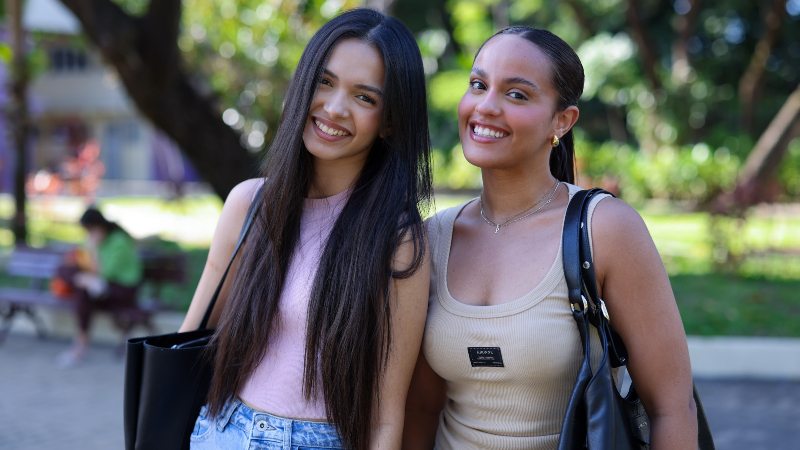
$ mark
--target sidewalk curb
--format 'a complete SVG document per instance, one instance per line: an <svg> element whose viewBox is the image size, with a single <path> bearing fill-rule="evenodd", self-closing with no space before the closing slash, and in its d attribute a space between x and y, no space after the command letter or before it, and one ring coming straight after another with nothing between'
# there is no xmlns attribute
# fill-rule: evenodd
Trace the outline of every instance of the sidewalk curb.
<svg viewBox="0 0 800 450"><path fill-rule="evenodd" d="M792 379L800 381L800 338L752 337L716 337L688 336L688 343L694 377L712 378Z"/></svg>

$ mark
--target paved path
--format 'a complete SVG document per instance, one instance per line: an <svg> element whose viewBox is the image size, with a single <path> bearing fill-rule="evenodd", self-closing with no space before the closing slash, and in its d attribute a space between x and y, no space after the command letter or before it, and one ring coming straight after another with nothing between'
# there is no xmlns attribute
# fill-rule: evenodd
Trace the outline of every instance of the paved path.
<svg viewBox="0 0 800 450"><path fill-rule="evenodd" d="M52 340L41 341L31 337L12 334L0 348L0 450L58 449L63 450L123 449L122 412L122 391L124 363L113 356L112 347L95 347L89 360L83 365L71 368L60 368L55 362L58 353L66 348L67 342ZM800 381L783 381L715 380L699 379L697 383L719 450L797 450L800 445Z"/></svg>
<svg viewBox="0 0 800 450"><path fill-rule="evenodd" d="M68 347L68 341L43 340L11 334L0 348L0 450L32 450L47 449L70 450L120 450L124 448L122 422L124 361L114 356L112 347L94 347L85 364L63 369L56 362L58 354Z"/></svg>

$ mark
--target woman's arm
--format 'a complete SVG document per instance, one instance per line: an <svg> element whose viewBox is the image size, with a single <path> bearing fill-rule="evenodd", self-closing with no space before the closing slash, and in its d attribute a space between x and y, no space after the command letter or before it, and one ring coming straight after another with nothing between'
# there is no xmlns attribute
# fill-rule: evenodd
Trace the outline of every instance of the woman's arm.
<svg viewBox="0 0 800 450"><path fill-rule="evenodd" d="M406 279L392 279L391 299L392 314L391 318L392 344L385 374L380 386L380 403L371 437L370 448L374 450L395 450L400 449L403 430L405 403L409 385L420 348L426 318L430 276L430 267L427 247L424 260L412 276ZM395 270L405 270L413 259L414 250L412 241L407 241L399 246L395 261Z"/></svg>
<svg viewBox="0 0 800 450"><path fill-rule="evenodd" d="M256 191L262 183L263 179L251 179L241 183L232 189L224 205L214 234L206 263L185 319L179 330L183 332L197 329L215 290L229 262L237 241L251 202ZM241 254L240 250L224 283L208 325L210 329L215 327L226 302L232 282L235 276Z"/></svg>
<svg viewBox="0 0 800 450"><path fill-rule="evenodd" d="M698 434L696 408L693 398L691 368L686 337L667 274L656 248L642 219L634 209L620 200L608 198L597 205L592 222L592 241L599 294L607 304L611 326L623 339L629 354L628 368L633 382L651 421L651 449L656 450L673 449L696 450Z"/></svg>
<svg viewBox="0 0 800 450"><path fill-rule="evenodd" d="M416 365L410 384L405 408L406 418L403 433L402 450L433 450L435 443L435 439L439 423L439 417L445 405L447 388L446 381L439 376L429 365L421 350Z"/></svg>

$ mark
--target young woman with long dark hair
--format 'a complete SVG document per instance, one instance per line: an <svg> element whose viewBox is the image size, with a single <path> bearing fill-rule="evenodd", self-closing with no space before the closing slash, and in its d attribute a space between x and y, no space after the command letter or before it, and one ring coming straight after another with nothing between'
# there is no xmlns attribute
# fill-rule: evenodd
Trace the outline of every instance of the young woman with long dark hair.
<svg viewBox="0 0 800 450"><path fill-rule="evenodd" d="M263 178L242 183L233 190L225 202L206 265L182 330L195 329L230 256L251 200L261 206L246 241L221 292L210 326L218 322L212 342L215 349L214 374L207 404L200 412L192 438L192 448L258 448L287 450L301 448L394 449L400 446L406 393L420 345L425 318L429 275L426 239L419 210L430 198L429 139L423 66L414 37L401 22L371 9L347 11L321 27L306 47L287 92L282 118L265 164Z"/></svg>
<svg viewBox="0 0 800 450"><path fill-rule="evenodd" d="M514 26L495 35L480 48L472 67L469 85L458 109L460 135L465 158L482 169L483 189L481 197L441 212L428 222L432 275L428 315L422 349L408 396L403 449L502 449L507 450L556 449L565 413L583 355L580 336L571 310L561 256L561 238L566 208L571 196L579 190L574 184L574 148L572 128L579 116L577 105L583 89L583 68L577 55L564 41L547 31ZM631 378L651 420L651 449L697 449L697 422L687 344L683 327L663 264L641 217L626 203L607 196L591 203L588 222L600 295L607 305L611 325L627 345ZM489 352L495 361L502 359L502 365L482 365L479 351ZM603 352L595 334L592 358L596 364Z"/></svg>

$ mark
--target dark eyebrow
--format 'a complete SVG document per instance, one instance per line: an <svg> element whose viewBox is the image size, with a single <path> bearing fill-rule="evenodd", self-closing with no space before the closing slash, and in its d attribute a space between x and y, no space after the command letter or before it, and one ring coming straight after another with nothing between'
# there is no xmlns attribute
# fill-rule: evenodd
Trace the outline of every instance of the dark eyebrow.
<svg viewBox="0 0 800 450"><path fill-rule="evenodd" d="M365 90L373 93L377 95L382 97L382 91L378 88L367 85L361 84L357 84L353 86L357 89ZM323 72L324 74L336 80L339 80L339 77L328 69L324 67Z"/></svg>
<svg viewBox="0 0 800 450"><path fill-rule="evenodd" d="M353 86L356 87L354 88L365 90L373 93L377 95L382 97L382 91L378 88L367 85L359 84L357 84Z"/></svg>
<svg viewBox="0 0 800 450"><path fill-rule="evenodd" d="M324 74L329 76L334 79L338 81L339 77L328 69L324 67L323 72Z"/></svg>
<svg viewBox="0 0 800 450"><path fill-rule="evenodd" d="M539 90L538 86L534 83L524 78L520 77L511 77L503 80L503 84L521 84L527 86L536 91ZM479 68L474 67L471 72L476 75L483 78L488 78L486 72Z"/></svg>
<svg viewBox="0 0 800 450"><path fill-rule="evenodd" d="M480 68L474 67L471 72L472 73L480 77L485 78L487 77L486 73L481 69Z"/></svg>
<svg viewBox="0 0 800 450"><path fill-rule="evenodd" d="M534 90L538 90L538 86L534 83L524 78L520 77L514 77L510 78L507 78L502 81L506 84L521 84L529 87Z"/></svg>

